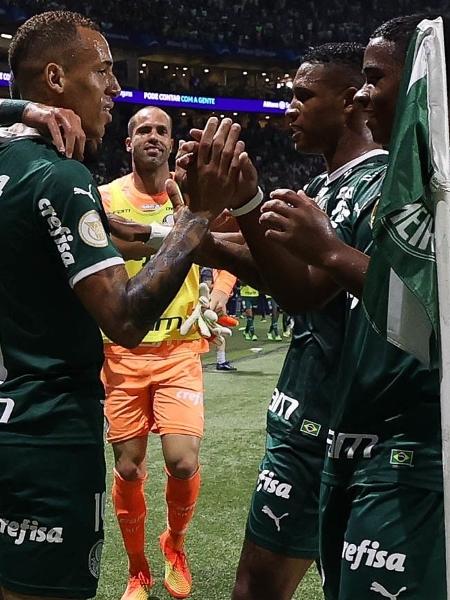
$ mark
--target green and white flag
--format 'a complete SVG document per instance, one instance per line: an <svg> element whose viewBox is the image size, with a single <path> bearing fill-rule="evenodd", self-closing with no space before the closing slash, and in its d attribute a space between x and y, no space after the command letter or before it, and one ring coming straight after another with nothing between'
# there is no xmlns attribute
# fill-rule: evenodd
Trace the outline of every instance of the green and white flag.
<svg viewBox="0 0 450 600"><path fill-rule="evenodd" d="M380 200L374 212L373 225L374 248L366 281L363 300L366 312L373 326L392 343L414 355L428 365L430 360L430 340L439 337L439 313L436 253L436 208L450 188L450 169L446 71L442 18L431 21L426 19L420 23L411 41L406 58L391 143L389 164ZM448 246L449 230L444 234ZM444 268L448 271L448 263Z"/></svg>

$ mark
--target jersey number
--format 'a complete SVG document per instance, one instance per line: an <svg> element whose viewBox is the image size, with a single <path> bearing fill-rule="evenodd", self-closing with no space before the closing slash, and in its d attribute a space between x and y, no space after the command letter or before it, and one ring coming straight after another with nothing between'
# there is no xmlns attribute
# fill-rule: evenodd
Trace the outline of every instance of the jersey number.
<svg viewBox="0 0 450 600"><path fill-rule="evenodd" d="M94 531L97 532L101 530L103 524L105 511L106 491L101 493L95 493L94 497L95 503L95 513L94 517L95 523Z"/></svg>

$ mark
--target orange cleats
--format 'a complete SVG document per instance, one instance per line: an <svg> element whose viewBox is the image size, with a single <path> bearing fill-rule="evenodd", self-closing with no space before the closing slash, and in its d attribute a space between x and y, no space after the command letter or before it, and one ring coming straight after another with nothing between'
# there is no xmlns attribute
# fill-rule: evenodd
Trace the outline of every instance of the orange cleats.
<svg viewBox="0 0 450 600"><path fill-rule="evenodd" d="M128 584L126 589L121 599L122 600L148 600L148 594L151 588L154 584L153 578L150 573L139 572L138 575L130 576L128 580Z"/></svg>
<svg viewBox="0 0 450 600"><path fill-rule="evenodd" d="M165 568L164 585L166 589L172 597L180 599L187 598L190 594L192 586L192 577L187 562L186 556L183 549L177 550L171 547L168 541L169 534L166 530L159 538L161 550L164 556L165 564Z"/></svg>

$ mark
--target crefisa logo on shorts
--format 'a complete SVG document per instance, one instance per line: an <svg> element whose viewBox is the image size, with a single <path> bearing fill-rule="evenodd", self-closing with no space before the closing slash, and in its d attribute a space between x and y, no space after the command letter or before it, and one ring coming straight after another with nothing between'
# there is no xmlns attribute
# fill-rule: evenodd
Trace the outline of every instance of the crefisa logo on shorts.
<svg viewBox="0 0 450 600"><path fill-rule="evenodd" d="M14 539L14 544L20 545L25 541L40 543L63 543L63 527L54 527L50 528L45 526L41 526L37 520L25 518L19 523L18 521L10 521L0 517L0 535L6 535Z"/></svg>
<svg viewBox="0 0 450 600"><path fill-rule="evenodd" d="M378 569L384 568L389 571L404 572L405 568L404 564L406 559L406 554L396 553L389 554L389 552L384 550L380 550L380 543L377 541L363 540L358 546L354 544L344 541L342 558L351 564L350 567L351 570L356 570L362 565Z"/></svg>
<svg viewBox="0 0 450 600"><path fill-rule="evenodd" d="M270 494L275 494L275 495L284 499L289 499L292 487L293 486L287 483L281 482L275 478L275 473L266 469L259 474L256 490L259 491L263 490Z"/></svg>

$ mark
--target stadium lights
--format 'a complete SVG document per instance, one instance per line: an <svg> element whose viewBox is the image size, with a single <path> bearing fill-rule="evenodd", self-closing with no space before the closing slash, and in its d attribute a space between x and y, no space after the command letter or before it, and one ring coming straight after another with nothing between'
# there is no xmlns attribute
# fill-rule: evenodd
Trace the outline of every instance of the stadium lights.
<svg viewBox="0 0 450 600"><path fill-rule="evenodd" d="M12 39L13 36L11 34L5 33L1 33L0 36L1 38L8 39L8 40Z"/></svg>
<svg viewBox="0 0 450 600"><path fill-rule="evenodd" d="M265 119L269 120L270 118L271 117L267 115L266 114Z"/></svg>
<svg viewBox="0 0 450 600"><path fill-rule="evenodd" d="M285 86L291 89L293 88L293 82L291 81L287 81L285 85L287 85Z"/></svg>
<svg viewBox="0 0 450 600"><path fill-rule="evenodd" d="M247 71L243 71L242 74L244 75L248 75L248 72Z"/></svg>
<svg viewBox="0 0 450 600"><path fill-rule="evenodd" d="M182 116L186 116L187 113L186 112L182 112L181 115Z"/></svg>
<svg viewBox="0 0 450 600"><path fill-rule="evenodd" d="M142 65L142 67L145 67L143 68L147 67L147 63L143 62Z"/></svg>
<svg viewBox="0 0 450 600"><path fill-rule="evenodd" d="M169 69L169 66L168 65L164 65L163 69L164 68L165 69Z"/></svg>
<svg viewBox="0 0 450 600"><path fill-rule="evenodd" d="M233 112L233 116L238 116L238 113L237 112Z"/></svg>
<svg viewBox="0 0 450 600"><path fill-rule="evenodd" d="M188 69L188 68L186 65L184 68L183 66L183 71L187 71Z"/></svg>
<svg viewBox="0 0 450 600"><path fill-rule="evenodd" d="M139 71L140 74L144 74L144 72L141 68Z"/></svg>
<svg viewBox="0 0 450 600"><path fill-rule="evenodd" d="M261 75L264 77L267 75L266 71L265 73L264 71Z"/></svg>
<svg viewBox="0 0 450 600"><path fill-rule="evenodd" d="M289 77L290 77L289 73L285 73L285 75L284 76L288 78Z"/></svg>
<svg viewBox="0 0 450 600"><path fill-rule="evenodd" d="M265 82L270 82L270 79L269 78L265 78Z"/></svg>
<svg viewBox="0 0 450 600"><path fill-rule="evenodd" d="M210 70L207 68L205 68L204 71L204 73L209 73Z"/></svg>
<svg viewBox="0 0 450 600"><path fill-rule="evenodd" d="M186 77L186 73L183 73L182 76L185 77Z"/></svg>

